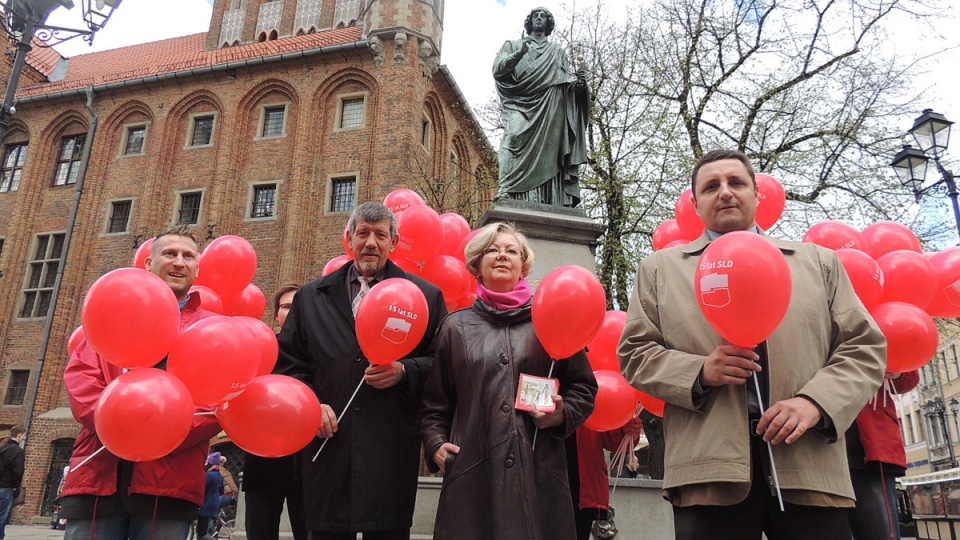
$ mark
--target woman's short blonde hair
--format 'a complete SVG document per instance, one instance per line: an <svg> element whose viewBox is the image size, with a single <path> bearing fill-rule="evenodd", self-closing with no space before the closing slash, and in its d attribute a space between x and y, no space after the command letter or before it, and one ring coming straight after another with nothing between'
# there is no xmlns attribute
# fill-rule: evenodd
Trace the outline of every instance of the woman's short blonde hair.
<svg viewBox="0 0 960 540"><path fill-rule="evenodd" d="M534 255L525 236L519 232L513 224L504 222L496 222L483 227L480 231L468 244L465 249L466 266L469 272L480 280L480 262L484 254L484 250L494 243L499 233L508 234L515 237L521 253L522 268L521 273L524 278L530 274L534 261Z"/></svg>

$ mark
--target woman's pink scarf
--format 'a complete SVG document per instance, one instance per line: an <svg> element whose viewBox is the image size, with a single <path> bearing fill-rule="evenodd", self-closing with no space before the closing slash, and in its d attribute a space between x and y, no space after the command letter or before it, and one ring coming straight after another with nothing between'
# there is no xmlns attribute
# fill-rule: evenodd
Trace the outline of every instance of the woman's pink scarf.
<svg viewBox="0 0 960 540"><path fill-rule="evenodd" d="M510 291L505 293L493 291L478 283L476 290L477 297L492 307L498 310L504 310L518 308L524 305L530 298L532 294L532 287L526 280L521 278L515 287Z"/></svg>

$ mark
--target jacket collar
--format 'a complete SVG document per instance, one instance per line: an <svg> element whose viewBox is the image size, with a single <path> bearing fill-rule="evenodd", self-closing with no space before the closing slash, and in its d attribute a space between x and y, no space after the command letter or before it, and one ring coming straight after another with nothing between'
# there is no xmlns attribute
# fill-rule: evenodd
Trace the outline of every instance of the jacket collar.
<svg viewBox="0 0 960 540"><path fill-rule="evenodd" d="M701 236L689 243L679 248L681 252L687 255L699 255L712 241L705 230ZM757 228L758 233L772 242L781 252L788 253L792 253L797 250L795 243L783 240L769 236L766 232L761 229Z"/></svg>

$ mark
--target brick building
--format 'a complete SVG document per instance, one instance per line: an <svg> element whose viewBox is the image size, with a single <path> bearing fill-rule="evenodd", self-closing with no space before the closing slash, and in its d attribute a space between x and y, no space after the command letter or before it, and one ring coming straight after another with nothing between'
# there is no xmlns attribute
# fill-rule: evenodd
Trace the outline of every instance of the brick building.
<svg viewBox="0 0 960 540"><path fill-rule="evenodd" d="M380 200L397 186L419 190L438 211L458 211L473 221L490 204L495 176L494 155L450 73L440 63L444 0L215 0L209 32L64 59L50 48L34 47L21 81L15 115L2 143L0 187L0 433L14 424L28 423L26 505L14 512L14 522L50 513L57 484L79 428L70 413L62 380L68 337L80 323L82 294L102 273L129 264L137 246L159 230L179 222L195 223L201 236L240 235L252 241L261 262L254 282L269 295L280 283L315 278L327 260L342 253L341 236L347 216L357 202ZM0 74L9 77L9 59Z"/></svg>

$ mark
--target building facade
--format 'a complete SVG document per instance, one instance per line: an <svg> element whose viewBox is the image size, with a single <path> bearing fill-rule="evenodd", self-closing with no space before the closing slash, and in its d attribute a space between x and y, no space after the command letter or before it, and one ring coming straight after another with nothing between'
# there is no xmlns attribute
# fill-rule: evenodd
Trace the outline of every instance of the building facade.
<svg viewBox="0 0 960 540"><path fill-rule="evenodd" d="M403 186L420 192L437 211L459 211L473 223L492 202L496 173L495 156L450 73L440 62L444 0L215 0L209 32L64 59L43 46L31 51L17 97L16 112L3 140L0 173L0 329L0 434L15 424L28 424L26 502L13 516L19 522L51 513L57 485L79 429L70 412L62 379L69 336L80 323L83 294L98 277L115 268L130 265L136 247L163 228L178 223L194 223L201 239L230 234L246 237L256 249L260 266L253 282L269 296L282 282L312 280L329 259L342 253L341 237L348 214L359 201L380 200L392 190Z"/></svg>

